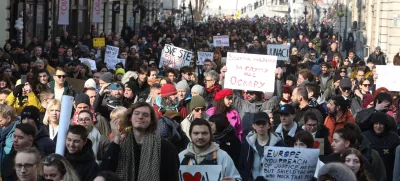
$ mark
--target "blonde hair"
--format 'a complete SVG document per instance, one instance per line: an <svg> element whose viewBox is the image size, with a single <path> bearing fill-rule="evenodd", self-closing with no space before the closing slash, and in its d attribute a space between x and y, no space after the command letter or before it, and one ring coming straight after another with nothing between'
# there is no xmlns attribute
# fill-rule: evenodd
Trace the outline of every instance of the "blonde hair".
<svg viewBox="0 0 400 181"><path fill-rule="evenodd" d="M61 101L56 99L52 100L51 102L49 102L47 106L45 115L43 119L43 124L48 125L49 125L49 115L52 107L55 106L59 106L59 107L61 111Z"/></svg>
<svg viewBox="0 0 400 181"><path fill-rule="evenodd" d="M13 122L17 120L17 115L16 110L12 107L4 104L0 104L0 116L5 119L8 117L11 117L11 122Z"/></svg>
<svg viewBox="0 0 400 181"><path fill-rule="evenodd" d="M79 178L73 167L71 165L64 157L58 154L53 153L48 156L44 158L44 166L52 166L56 167L63 176L62 175L62 180L69 181L79 181ZM47 162L45 161L50 160Z"/></svg>
<svg viewBox="0 0 400 181"><path fill-rule="evenodd" d="M37 167L37 176L39 176L43 174L43 171L42 162L40 158L40 154L38 150L34 147L29 147L22 149L18 151L16 155L21 154L19 153L31 154L33 155L36 161L35 163ZM15 155L14 161L14 165L15 165L16 157Z"/></svg>
<svg viewBox="0 0 400 181"><path fill-rule="evenodd" d="M121 120L126 118L127 110L127 108L121 106L117 106L116 108L111 111L110 116L110 121L117 120L115 119L120 119L121 121L123 121Z"/></svg>

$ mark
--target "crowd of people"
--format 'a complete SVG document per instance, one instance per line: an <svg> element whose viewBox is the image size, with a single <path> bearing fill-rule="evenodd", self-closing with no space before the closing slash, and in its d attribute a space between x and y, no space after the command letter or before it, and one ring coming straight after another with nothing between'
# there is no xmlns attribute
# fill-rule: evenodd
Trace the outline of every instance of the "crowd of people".
<svg viewBox="0 0 400 181"><path fill-rule="evenodd" d="M400 180L400 127L399 94L384 87L377 87L376 65L386 65L386 58L378 46L365 62L357 56L351 42L343 53L338 48L340 43L330 27L312 28L302 25L294 26L288 31L280 18L259 17L255 19L227 20L211 19L205 24L177 28L169 22L157 22L142 29L138 36L128 26L124 26L120 34L114 33L106 36L93 29L80 39L65 32L62 37L56 37L53 41L39 42L36 37L28 46L7 42L1 52L0 85L0 157L1 179L5 181L62 181L115 181L120 180L139 181L152 180L179 181L178 171L181 165L223 165L222 181L264 181L263 159L265 147L284 147L318 149L313 143L316 138L324 139L313 180L328 181L379 181ZM266 55L269 44L290 44L289 61L278 61L275 73L275 88L273 94L250 90L233 90L224 88L225 75L227 71L226 58L228 52ZM195 52L214 52L213 58L205 60L203 65L198 65L195 56L191 65L175 69L159 66L161 53L165 43ZM56 145L59 140L60 116L64 95L74 96L73 109L68 130L65 138L64 155L56 154ZM104 60L105 47L93 47L92 38L104 37L107 45L119 47L118 57L127 60L125 64L120 63L111 69ZM212 37L219 34L230 36L230 47L214 47ZM82 63L79 58L88 58L96 61L96 70L92 70L90 64ZM83 91L79 90L68 81L85 80Z"/></svg>

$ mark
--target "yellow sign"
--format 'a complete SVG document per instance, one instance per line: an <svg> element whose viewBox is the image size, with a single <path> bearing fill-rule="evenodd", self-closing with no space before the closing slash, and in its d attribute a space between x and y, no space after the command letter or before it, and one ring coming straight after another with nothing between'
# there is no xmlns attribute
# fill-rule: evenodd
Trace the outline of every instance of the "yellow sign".
<svg viewBox="0 0 400 181"><path fill-rule="evenodd" d="M104 47L105 45L105 38L94 38L93 41L93 47Z"/></svg>

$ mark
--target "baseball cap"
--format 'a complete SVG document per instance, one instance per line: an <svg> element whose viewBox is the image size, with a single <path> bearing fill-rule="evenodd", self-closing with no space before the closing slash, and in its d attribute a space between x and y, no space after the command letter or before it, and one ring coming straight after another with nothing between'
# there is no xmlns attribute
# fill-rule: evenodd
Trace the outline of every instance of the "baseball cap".
<svg viewBox="0 0 400 181"><path fill-rule="evenodd" d="M268 122L270 121L269 116L266 112L261 111L256 113L255 112L254 121L253 119L253 124L257 123L257 122L259 123L264 122Z"/></svg>
<svg viewBox="0 0 400 181"><path fill-rule="evenodd" d="M281 114L295 114L295 107L293 105L289 104L285 104L281 106L280 107L280 108L277 112Z"/></svg>

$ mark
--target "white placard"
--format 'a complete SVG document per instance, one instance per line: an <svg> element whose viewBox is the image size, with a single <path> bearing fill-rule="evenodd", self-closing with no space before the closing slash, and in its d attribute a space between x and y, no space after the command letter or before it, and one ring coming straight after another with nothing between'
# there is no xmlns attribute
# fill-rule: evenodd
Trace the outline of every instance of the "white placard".
<svg viewBox="0 0 400 181"><path fill-rule="evenodd" d="M400 70L400 66L384 65L376 65L376 72L378 76L376 84L376 89L383 87L387 88L390 91L400 91L400 79L399 79L394 75L399 75Z"/></svg>
<svg viewBox="0 0 400 181"><path fill-rule="evenodd" d="M112 69L116 70L115 66L117 65L115 64L122 63L125 68L125 61L126 61L125 59L115 58L108 58L110 59L106 59L108 60L104 62L106 63L108 69Z"/></svg>
<svg viewBox="0 0 400 181"><path fill-rule="evenodd" d="M119 51L119 47L116 47L107 45L106 47L105 58L105 59L110 58L117 58L118 56Z"/></svg>
<svg viewBox="0 0 400 181"><path fill-rule="evenodd" d="M262 164L263 168L261 173L263 177L269 181L307 181L311 180L314 176L315 171L318 161L319 153L319 149L294 148L282 147L265 147L264 156L262 160Z"/></svg>
<svg viewBox="0 0 400 181"><path fill-rule="evenodd" d="M290 53L289 54L290 45L281 45L269 44L267 47L267 55L276 56L278 57L278 60L284 61L288 61Z"/></svg>
<svg viewBox="0 0 400 181"><path fill-rule="evenodd" d="M95 23L100 23L102 22L101 13L102 8L101 10L101 8L102 0L93 0L92 18L92 22Z"/></svg>
<svg viewBox="0 0 400 181"><path fill-rule="evenodd" d="M66 95L63 95L61 101L61 108L59 126L57 136L56 153L61 155L64 156L64 153L66 145L65 146L66 141L67 131L68 131L71 119L72 107L73 107L74 97Z"/></svg>
<svg viewBox="0 0 400 181"><path fill-rule="evenodd" d="M188 166L186 165L182 165L180 166L179 175L179 181L217 181L222 180L222 165L192 165Z"/></svg>
<svg viewBox="0 0 400 181"><path fill-rule="evenodd" d="M213 36L213 41L214 47L228 47L230 46L229 41L229 37L228 35L224 35L222 36Z"/></svg>
<svg viewBox="0 0 400 181"><path fill-rule="evenodd" d="M82 62L80 63L84 63L88 62L90 65L91 70L97 70L96 64L95 60L90 59L86 58L80 58L78 59Z"/></svg>
<svg viewBox="0 0 400 181"><path fill-rule="evenodd" d="M214 53L212 52L198 52L198 60L197 65L204 65L204 61L207 59L213 60L213 57Z"/></svg>
<svg viewBox="0 0 400 181"><path fill-rule="evenodd" d="M273 93L275 85L275 72L277 61L277 56L262 55L252 54L234 53L228 52L227 57L227 64L226 62L227 69L226 76L225 74L224 88L243 90L249 90L267 92Z"/></svg>
<svg viewBox="0 0 400 181"><path fill-rule="evenodd" d="M192 60L193 54L193 52L177 47L167 44L165 44L164 48L163 48L160 60L159 68L161 68L164 66L166 67L178 69L184 66L189 66Z"/></svg>
<svg viewBox="0 0 400 181"><path fill-rule="evenodd" d="M58 24L61 25L69 25L69 15L70 5L70 1L68 0L59 0L59 11Z"/></svg>

